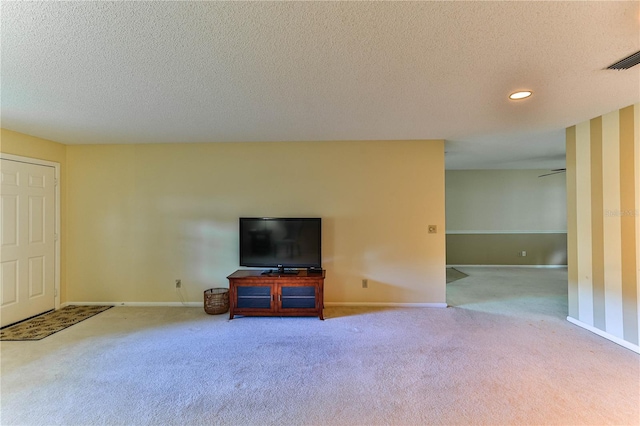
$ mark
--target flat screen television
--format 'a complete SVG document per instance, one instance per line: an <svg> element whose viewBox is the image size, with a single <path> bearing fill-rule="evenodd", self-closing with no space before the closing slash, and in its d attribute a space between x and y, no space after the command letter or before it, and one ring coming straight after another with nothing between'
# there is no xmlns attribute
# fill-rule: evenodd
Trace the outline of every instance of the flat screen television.
<svg viewBox="0 0 640 426"><path fill-rule="evenodd" d="M239 245L240 253L239 260L240 266L253 267L278 268L279 272L286 272L286 269L300 268L321 269L321 218L256 218L240 217L239 222Z"/></svg>

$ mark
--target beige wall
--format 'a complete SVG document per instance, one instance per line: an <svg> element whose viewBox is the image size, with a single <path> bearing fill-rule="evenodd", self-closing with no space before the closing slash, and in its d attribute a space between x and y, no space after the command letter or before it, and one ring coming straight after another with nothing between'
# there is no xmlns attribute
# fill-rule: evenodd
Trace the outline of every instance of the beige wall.
<svg viewBox="0 0 640 426"><path fill-rule="evenodd" d="M76 302L180 302L180 297L174 288L174 280L181 277L184 288L182 295L187 301L200 302L205 288L227 286L226 276L238 268L238 216L318 216L323 218L323 266L328 270L324 299L329 303L445 303L445 252L444 233L427 234L427 225L434 224L444 230L444 154L442 141L368 141L364 142L166 144L93 146L67 146L68 176L68 301ZM362 289L361 281L369 278L369 289Z"/></svg>
<svg viewBox="0 0 640 426"><path fill-rule="evenodd" d="M60 249L61 253L60 266L60 299L63 304L67 299L67 272L66 241L67 229L66 217L67 213L66 209L67 193L66 188L67 176L66 153L66 146L59 143L15 132L5 129L0 129L0 152L10 154L60 163L60 208L61 212L60 229Z"/></svg>
<svg viewBox="0 0 640 426"><path fill-rule="evenodd" d="M569 319L607 337L630 343L632 349L638 351L640 311L639 285L640 243L640 103L587 121L567 129L568 242L569 250Z"/></svg>
<svg viewBox="0 0 640 426"><path fill-rule="evenodd" d="M537 266L544 265L563 266L567 265L567 233L558 233L494 234L450 234L446 235L447 265L522 265ZM526 256L522 256L522 251L526 251Z"/></svg>
<svg viewBox="0 0 640 426"><path fill-rule="evenodd" d="M451 170L446 172L447 265L566 265L566 195L565 174L558 174L539 178L550 170ZM524 250L527 256L520 256Z"/></svg>

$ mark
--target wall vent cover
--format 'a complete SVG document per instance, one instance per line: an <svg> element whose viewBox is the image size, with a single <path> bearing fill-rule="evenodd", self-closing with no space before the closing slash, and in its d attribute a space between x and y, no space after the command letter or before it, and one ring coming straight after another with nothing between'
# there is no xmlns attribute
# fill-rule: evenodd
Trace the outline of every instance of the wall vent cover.
<svg viewBox="0 0 640 426"><path fill-rule="evenodd" d="M639 51L607 67L607 69L611 69L618 70L628 69L640 63L640 51Z"/></svg>

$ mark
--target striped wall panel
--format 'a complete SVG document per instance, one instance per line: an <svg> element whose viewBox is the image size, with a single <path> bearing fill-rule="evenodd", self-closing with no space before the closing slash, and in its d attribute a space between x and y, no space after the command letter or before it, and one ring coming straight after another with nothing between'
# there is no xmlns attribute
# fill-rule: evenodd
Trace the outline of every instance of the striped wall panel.
<svg viewBox="0 0 640 426"><path fill-rule="evenodd" d="M637 351L639 347L640 313L639 281L640 251L640 103L567 128L566 136L567 150L568 282L569 305L568 319Z"/></svg>

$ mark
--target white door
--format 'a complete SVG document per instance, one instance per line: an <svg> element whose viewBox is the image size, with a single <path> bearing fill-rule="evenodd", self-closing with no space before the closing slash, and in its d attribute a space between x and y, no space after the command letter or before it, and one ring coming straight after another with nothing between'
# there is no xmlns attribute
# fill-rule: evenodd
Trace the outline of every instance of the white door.
<svg viewBox="0 0 640 426"><path fill-rule="evenodd" d="M0 196L0 326L7 325L53 309L55 309L55 168L5 159L0 159L1 188Z"/></svg>

